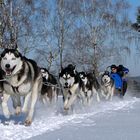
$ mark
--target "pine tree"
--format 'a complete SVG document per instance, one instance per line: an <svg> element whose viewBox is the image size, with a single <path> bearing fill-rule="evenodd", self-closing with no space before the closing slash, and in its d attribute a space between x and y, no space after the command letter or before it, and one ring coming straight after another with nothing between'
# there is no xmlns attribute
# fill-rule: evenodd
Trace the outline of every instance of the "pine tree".
<svg viewBox="0 0 140 140"><path fill-rule="evenodd" d="M140 15L138 15L137 18L137 23L140 24Z"/></svg>
<svg viewBox="0 0 140 140"><path fill-rule="evenodd" d="M138 7L137 10L137 14L136 23L133 23L132 26L136 31L140 32L140 7Z"/></svg>
<svg viewBox="0 0 140 140"><path fill-rule="evenodd" d="M138 7L138 11L137 18L137 24L140 25L140 7Z"/></svg>

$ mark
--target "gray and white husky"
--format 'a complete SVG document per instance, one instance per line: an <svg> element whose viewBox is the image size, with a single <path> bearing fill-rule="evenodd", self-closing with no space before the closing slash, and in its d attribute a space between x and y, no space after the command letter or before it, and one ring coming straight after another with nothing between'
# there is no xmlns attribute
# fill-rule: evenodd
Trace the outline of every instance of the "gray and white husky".
<svg viewBox="0 0 140 140"><path fill-rule="evenodd" d="M25 125L30 125L32 122L35 106L37 101L38 95L41 90L42 83L42 79L41 72L37 65L35 61L32 60L22 56L16 49L6 49L2 52L1 57L1 67L4 72L4 76L5 80L3 83L3 87L4 91L3 92L2 109L5 116L5 117L9 118L10 117L10 113L7 102L10 97L11 96L12 96L13 102L13 104L16 109L16 114L19 114L21 110L20 97L21 96L25 96L24 101L22 109L22 112L28 112L28 114L25 121ZM30 107L28 111L28 104L30 101Z"/></svg>
<svg viewBox="0 0 140 140"><path fill-rule="evenodd" d="M107 100L110 99L111 101L114 94L115 89L115 85L114 81L110 76L108 71L106 71L102 74L101 79L101 85L103 92L102 96L103 94Z"/></svg>
<svg viewBox="0 0 140 140"><path fill-rule="evenodd" d="M75 68L76 67L71 64L70 64L66 67L61 69L61 72L59 74L59 80L62 87L63 93L64 109L66 110L70 109L70 108L73 104L76 99L77 99L79 92L79 91L81 84L80 79L77 72L76 72Z"/></svg>
<svg viewBox="0 0 140 140"><path fill-rule="evenodd" d="M100 87L99 82L98 84L97 78L96 78L94 73L79 72L79 76L81 79L83 83L82 82L82 86L80 92L80 93L82 97L84 105L90 105L92 101L94 93L96 96L96 98L99 103L100 99L99 94Z"/></svg>
<svg viewBox="0 0 140 140"><path fill-rule="evenodd" d="M41 68L41 71L43 79L43 83L41 91L41 98L44 104L47 102L48 103L52 103L53 101L55 104L58 98L58 93L59 91L57 86L58 84L56 78L45 68Z"/></svg>

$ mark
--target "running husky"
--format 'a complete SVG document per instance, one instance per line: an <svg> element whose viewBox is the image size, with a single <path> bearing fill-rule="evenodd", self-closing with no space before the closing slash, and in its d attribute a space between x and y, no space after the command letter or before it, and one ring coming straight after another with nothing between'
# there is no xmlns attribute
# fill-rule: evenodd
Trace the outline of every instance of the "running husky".
<svg viewBox="0 0 140 140"><path fill-rule="evenodd" d="M56 102L58 97L58 90L57 86L58 84L56 78L51 74L49 72L46 68L41 68L41 71L43 79L43 83L41 91L41 98L44 104L46 103L46 101L50 103L52 103L52 101Z"/></svg>
<svg viewBox="0 0 140 140"><path fill-rule="evenodd" d="M76 99L77 98L79 89L81 86L80 78L79 78L78 74L75 69L75 68L76 67L71 64L70 64L66 67L61 69L61 73L60 71L59 76L60 83L62 87L63 92L64 108L66 110L68 110L74 102Z"/></svg>
<svg viewBox="0 0 140 140"><path fill-rule="evenodd" d="M22 112L26 112L28 111L28 114L25 121L25 125L29 126L32 122L32 120L34 112L35 105L38 97L38 95L41 90L42 83L42 79L41 72L37 65L34 61L22 56L16 49L6 49L2 52L1 57L1 67L4 72L4 78L7 80L3 82L3 89L4 87L3 96L2 107L5 117L9 118L10 116L10 112L8 108L8 104L7 103L10 96L12 96L14 108L16 108L16 114L19 114L21 110L20 105L21 107L20 100L20 96L25 96L23 105ZM28 105L30 99L30 105L29 112L28 109ZM31 101L30 98L30 96L31 97Z"/></svg>
<svg viewBox="0 0 140 140"><path fill-rule="evenodd" d="M106 71L102 74L101 79L101 84L103 92L102 96L103 95L104 95L107 101L109 98L111 101L114 94L115 89L115 85L114 81L110 76L108 71Z"/></svg>
<svg viewBox="0 0 140 140"><path fill-rule="evenodd" d="M80 91L80 93L82 97L84 105L90 105L94 94L96 94L97 99L98 103L100 101L99 94L100 86L96 78L94 73L79 72L79 76L83 82L82 87Z"/></svg>

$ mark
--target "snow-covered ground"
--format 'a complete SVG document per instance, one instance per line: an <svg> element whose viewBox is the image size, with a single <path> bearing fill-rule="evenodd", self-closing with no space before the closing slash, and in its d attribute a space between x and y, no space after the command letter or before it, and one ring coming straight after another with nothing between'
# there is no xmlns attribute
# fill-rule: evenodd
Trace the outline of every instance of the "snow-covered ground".
<svg viewBox="0 0 140 140"><path fill-rule="evenodd" d="M8 120L5 119L0 108L0 118L1 122L0 127L0 140L19 140L23 139L38 140L133 140L139 140L140 136L140 98L133 97L130 93L125 96L124 100L117 99L117 98L112 101L96 103L95 101L91 107L85 108L81 108L80 105L77 105L74 110L73 113L71 112L67 115L63 113L62 104L62 100L60 96L57 106L45 106L38 102L36 109L34 120L31 126L27 127L21 124L25 118L24 113L19 116L14 115Z"/></svg>

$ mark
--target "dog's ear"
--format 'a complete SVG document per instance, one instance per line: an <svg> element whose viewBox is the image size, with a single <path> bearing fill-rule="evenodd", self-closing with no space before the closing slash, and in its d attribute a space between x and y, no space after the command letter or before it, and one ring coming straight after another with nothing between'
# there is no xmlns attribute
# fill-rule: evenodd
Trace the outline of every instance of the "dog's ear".
<svg viewBox="0 0 140 140"><path fill-rule="evenodd" d="M75 66L74 64L73 69L74 74L77 74L78 73L76 69L76 64Z"/></svg>
<svg viewBox="0 0 140 140"><path fill-rule="evenodd" d="M75 65L73 67L76 71L76 65Z"/></svg>
<svg viewBox="0 0 140 140"><path fill-rule="evenodd" d="M16 42L15 47L15 48L13 49L18 50L18 46Z"/></svg>
<svg viewBox="0 0 140 140"><path fill-rule="evenodd" d="M84 73L87 77L88 73L88 72L84 72Z"/></svg>
<svg viewBox="0 0 140 140"><path fill-rule="evenodd" d="M77 74L76 67L76 65L69 64L69 67L73 70L74 74Z"/></svg>
<svg viewBox="0 0 140 140"><path fill-rule="evenodd" d="M69 64L66 66L72 70L74 70L76 66L72 64Z"/></svg>
<svg viewBox="0 0 140 140"><path fill-rule="evenodd" d="M61 67L61 69L59 71L59 78L62 74L60 73L63 71L63 67Z"/></svg>
<svg viewBox="0 0 140 140"><path fill-rule="evenodd" d="M16 57L20 57L21 55L21 54L18 47L17 42L14 47L15 52L16 56Z"/></svg>
<svg viewBox="0 0 140 140"><path fill-rule="evenodd" d="M109 71L107 71L103 72L107 75L109 75Z"/></svg>
<svg viewBox="0 0 140 140"><path fill-rule="evenodd" d="M43 67L40 67L41 72L44 72L45 71Z"/></svg>
<svg viewBox="0 0 140 140"><path fill-rule="evenodd" d="M77 72L74 68L74 74L78 73Z"/></svg>
<svg viewBox="0 0 140 140"><path fill-rule="evenodd" d="M46 73L50 74L49 70L46 68L44 68L44 69Z"/></svg>
<svg viewBox="0 0 140 140"><path fill-rule="evenodd" d="M17 51L19 50L15 50L15 53L14 53L16 57L20 57L22 55Z"/></svg>

